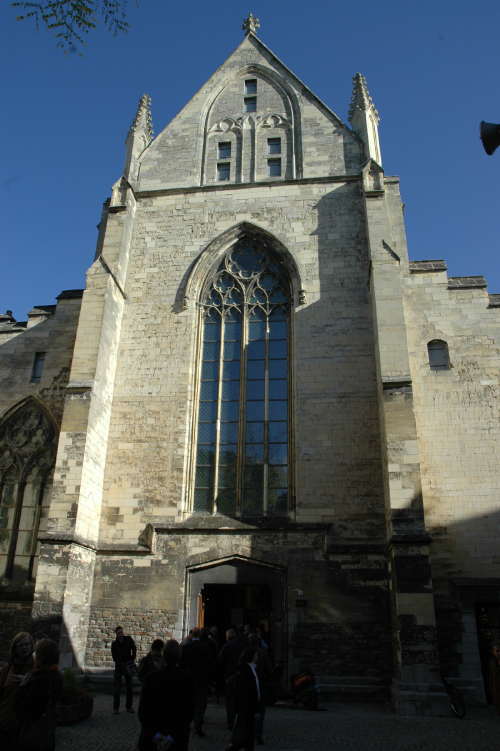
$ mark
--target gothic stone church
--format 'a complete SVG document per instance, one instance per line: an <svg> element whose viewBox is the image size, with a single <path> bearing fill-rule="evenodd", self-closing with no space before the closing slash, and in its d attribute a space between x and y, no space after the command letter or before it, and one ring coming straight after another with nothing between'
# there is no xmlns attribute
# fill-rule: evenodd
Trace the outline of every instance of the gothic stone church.
<svg viewBox="0 0 500 751"><path fill-rule="evenodd" d="M6 313L0 319L0 602L2 646L20 628L39 629L60 639L63 665L74 664L89 672L109 668L113 627L122 623L144 653L155 636L180 638L194 625L267 624L276 659L284 663L286 674L309 666L332 692L391 697L402 711L432 711L440 697L439 669L480 701L485 701L484 667L491 641L500 635L499 452L500 295L488 294L484 277L449 277L443 260L409 261L398 178L384 175L378 135L378 115L362 75L356 73L348 126L256 37L257 19L248 18L242 43L158 136L153 139L149 97L143 96L127 139L125 169L104 207L94 261L88 271L86 289L61 292L56 305L36 306L22 324Z"/></svg>

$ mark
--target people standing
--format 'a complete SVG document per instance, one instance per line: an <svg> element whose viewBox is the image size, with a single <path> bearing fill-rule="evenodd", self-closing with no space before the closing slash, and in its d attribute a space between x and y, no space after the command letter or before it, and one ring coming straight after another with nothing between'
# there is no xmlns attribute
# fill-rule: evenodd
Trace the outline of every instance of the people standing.
<svg viewBox="0 0 500 751"><path fill-rule="evenodd" d="M255 718L255 737L258 745L264 745L263 732L266 704L270 701L272 693L272 674L273 666L268 651L268 647L261 647L262 641L257 633L249 636L249 646L255 650L256 656L256 670L259 681L260 693L260 699Z"/></svg>
<svg viewBox="0 0 500 751"><path fill-rule="evenodd" d="M125 635L123 627L117 626L115 630L116 638L112 643L111 648L112 657L115 664L114 673L113 702L113 714L119 714L122 678L124 678L126 686L126 711L133 714L133 698L132 677L135 669L136 647L134 640L129 635Z"/></svg>
<svg viewBox="0 0 500 751"><path fill-rule="evenodd" d="M52 639L42 639L36 643L33 672L27 674L22 681L16 694L15 705L19 730L17 744L13 747L19 751L52 751L55 747L55 733L57 721L56 714L56 705L62 695L63 684L62 677L58 669L59 651L57 644Z"/></svg>
<svg viewBox="0 0 500 751"><path fill-rule="evenodd" d="M138 668L138 674L139 680L143 683L149 674L161 669L164 665L162 651L163 653L164 643L162 639L155 639L151 645L149 653L140 660Z"/></svg>
<svg viewBox="0 0 500 751"><path fill-rule="evenodd" d="M238 669L239 661L240 656L246 645L244 638L238 635L235 628L230 627L226 632L226 641L219 652L218 659L218 665L222 674L224 685L224 692L227 721L227 728L232 730L235 718L235 682Z"/></svg>
<svg viewBox="0 0 500 751"><path fill-rule="evenodd" d="M155 737L161 736L166 739L170 736L172 740L175 751L188 751L189 733L189 727L193 716L194 702L194 690L191 678L188 673L179 667L181 652L178 642L170 639L166 644L163 651L164 667L160 670L152 673L145 679L140 698L138 714L141 725L141 731L139 741L139 751L156 751Z"/></svg>
<svg viewBox="0 0 500 751"><path fill-rule="evenodd" d="M236 719L232 733L231 742L225 751L253 751L255 736L255 716L262 700L260 685L256 669L257 653L253 647L247 647L242 653L235 683L235 693Z"/></svg>
<svg viewBox="0 0 500 751"><path fill-rule="evenodd" d="M197 627L191 630L191 639L182 646L180 666L190 674L194 685L194 711L193 720L195 733L200 737L204 737L203 724L207 704L209 685L215 676L215 662L213 658L213 651L208 641L208 634Z"/></svg>
<svg viewBox="0 0 500 751"><path fill-rule="evenodd" d="M489 684L491 701L500 715L500 644L493 644L491 648L491 655L489 665Z"/></svg>
<svg viewBox="0 0 500 751"><path fill-rule="evenodd" d="M0 672L0 747L6 749L14 747L15 739L17 732L17 719L15 711L15 698L21 682L25 675L32 671L34 664L33 658L34 644L32 636L26 632L19 632L11 642L8 662Z"/></svg>

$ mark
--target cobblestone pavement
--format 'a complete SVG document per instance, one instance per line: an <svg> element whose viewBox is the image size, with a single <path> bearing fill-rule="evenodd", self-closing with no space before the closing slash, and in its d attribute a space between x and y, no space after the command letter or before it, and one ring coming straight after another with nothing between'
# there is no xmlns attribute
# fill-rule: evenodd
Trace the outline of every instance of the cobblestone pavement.
<svg viewBox="0 0 500 751"><path fill-rule="evenodd" d="M269 708L266 716L263 751L379 751L500 751L500 717L491 708L470 708L465 719L447 718L403 718L381 708L355 705L327 704L325 711L316 712L280 707ZM96 695L93 717L77 725L59 728L57 732L57 751L135 751L139 725L136 715L121 712L116 716L111 713L111 696ZM206 738L193 737L189 751L223 751L228 742L223 705L209 704L206 717Z"/></svg>

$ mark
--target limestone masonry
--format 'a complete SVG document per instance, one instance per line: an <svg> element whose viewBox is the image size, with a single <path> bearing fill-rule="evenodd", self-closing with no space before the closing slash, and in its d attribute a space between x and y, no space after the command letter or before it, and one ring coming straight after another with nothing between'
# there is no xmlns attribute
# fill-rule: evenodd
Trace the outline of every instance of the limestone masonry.
<svg viewBox="0 0 500 751"><path fill-rule="evenodd" d="M145 652L154 637L182 638L193 625L262 624L287 675L307 666L335 693L389 696L400 711L433 712L441 697L440 671L478 701L486 701L484 676L490 643L500 637L499 452L500 295L488 294L483 277L449 278L443 260L408 261L399 179L384 175L378 135L379 118L362 74L355 74L348 127L256 37L258 19L248 18L243 41L169 125L153 138L150 98L143 96L127 138L125 170L104 206L95 259L87 274L86 289L61 292L55 305L34 307L27 323L17 323L9 312L0 317L0 644L24 627L59 637L64 663L91 672L111 668L110 641L119 622Z"/></svg>

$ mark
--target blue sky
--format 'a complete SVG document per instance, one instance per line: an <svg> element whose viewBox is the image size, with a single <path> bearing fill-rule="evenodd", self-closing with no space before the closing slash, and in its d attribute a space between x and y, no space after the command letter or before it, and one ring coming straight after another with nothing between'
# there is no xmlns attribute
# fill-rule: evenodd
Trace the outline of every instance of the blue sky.
<svg viewBox="0 0 500 751"><path fill-rule="evenodd" d="M142 0L129 6L130 33L114 38L101 29L89 36L83 55L64 55L46 32L37 32L30 23L15 23L16 10L4 2L0 11L0 64L3 75L0 180L2 220L1 225L0 312L10 308L21 321L33 305L53 303L60 290L83 287L85 271L92 261L101 206L123 167L125 137L142 92L152 95L154 132L158 133L242 40L241 22L250 9L261 19L260 38L322 99L346 122L354 72L362 71L381 117L381 142L385 173L399 175L406 212L409 251L411 259L446 258L450 275L486 275L490 292L500 292L500 266L497 260L500 225L500 150L490 158L484 154L478 136L479 121L500 122L500 4L487 0L479 5L461 0L359 2L353 3L283 0L252 5L235 2L220 8L205 2L168 3L161 0Z"/></svg>

